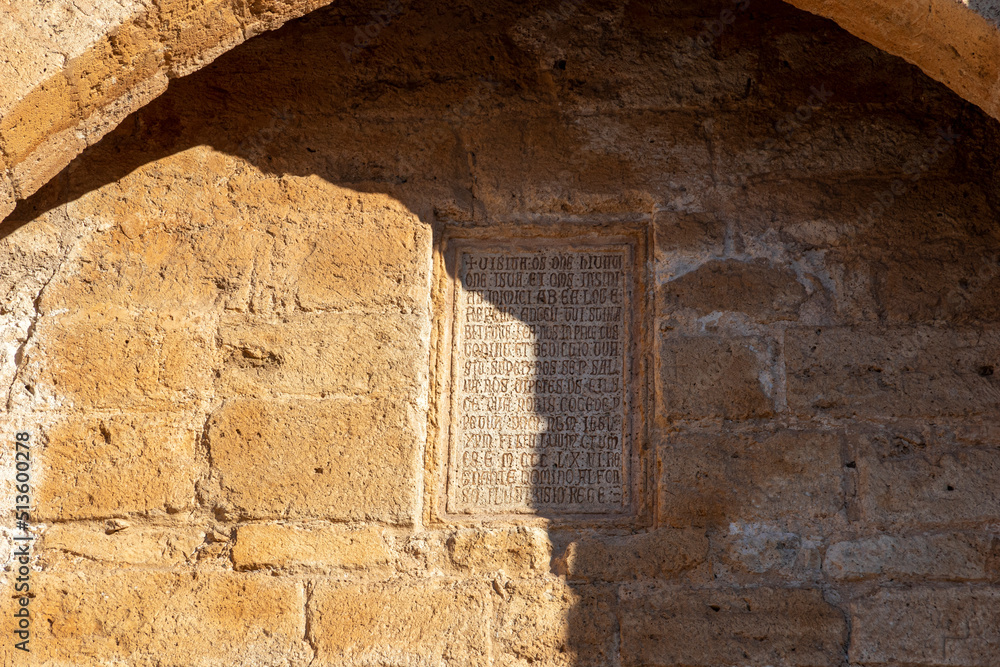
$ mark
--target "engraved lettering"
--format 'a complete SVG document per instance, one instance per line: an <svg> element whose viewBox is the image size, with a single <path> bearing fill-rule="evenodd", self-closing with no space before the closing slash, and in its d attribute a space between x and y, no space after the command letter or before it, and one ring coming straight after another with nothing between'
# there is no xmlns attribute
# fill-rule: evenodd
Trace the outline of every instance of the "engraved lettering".
<svg viewBox="0 0 1000 667"><path fill-rule="evenodd" d="M448 505L451 512L479 514L609 514L625 512L630 447L627 417L627 386L630 350L628 324L630 251L627 247L614 245L560 251L546 247L505 252L489 249L461 249L458 253L455 305L453 410L448 481Z"/></svg>

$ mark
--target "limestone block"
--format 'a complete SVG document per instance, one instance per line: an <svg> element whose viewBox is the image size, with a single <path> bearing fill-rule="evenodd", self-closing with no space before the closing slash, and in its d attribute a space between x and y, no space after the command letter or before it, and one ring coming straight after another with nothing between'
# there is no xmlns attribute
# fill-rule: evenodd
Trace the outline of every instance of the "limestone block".
<svg viewBox="0 0 1000 667"><path fill-rule="evenodd" d="M922 152L938 137L936 133L923 127L910 116L889 114L877 117L864 115L851 105L844 105L844 86L835 86L831 81L812 77L802 82L802 88L788 95L785 108L775 109L773 113L757 116L736 111L718 115L713 126L713 137L722 147L718 158L719 170L737 182L767 173L776 181L780 173L785 182L794 179L796 174L809 173L815 177L836 179L845 173L865 174L883 170L886 163L901 165ZM800 108L810 97L814 103L805 109ZM793 117L797 111L807 117L806 121ZM947 156L943 156L936 166L944 167ZM844 141L850 141L852 150L844 150Z"/></svg>
<svg viewBox="0 0 1000 667"><path fill-rule="evenodd" d="M979 667L995 664L1000 635L1000 589L957 586L946 588L923 588L881 589L848 605L852 630L848 655L851 663L861 665L892 665L896 664L959 667Z"/></svg>
<svg viewBox="0 0 1000 667"><path fill-rule="evenodd" d="M655 586L636 586L623 593L621 619L623 665L651 667L740 665L747 664L787 667L839 667L842 663L847 630L843 614L823 600L820 590L757 588L741 590L681 590Z"/></svg>
<svg viewBox="0 0 1000 667"><path fill-rule="evenodd" d="M88 194L73 204L75 216L106 220L114 225L102 231L92 232L76 256L72 269L53 281L42 300L43 310L92 308L107 304L137 308L206 310L219 301L245 304L255 265L267 259L272 238L246 220L228 222L239 215L213 182L212 174L225 168L224 162L205 154L205 149L192 149L140 170L116 182ZM226 224L212 224L212 219L227 220ZM180 173L192 174L184 181Z"/></svg>
<svg viewBox="0 0 1000 667"><path fill-rule="evenodd" d="M149 0L122 2L114 0L94 0L86 5L85 11L68 0L59 0L42 5L29 5L18 3L5 3L4 9L9 19L0 31L0 43L12 56L0 71L9 69L3 78L11 83L0 97L0 114L20 98L43 78L60 69L66 59L76 57L93 47L94 43L135 15L141 13Z"/></svg>
<svg viewBox="0 0 1000 667"><path fill-rule="evenodd" d="M14 189L19 195L36 191L56 176L71 158L86 148L86 137L82 131L72 127L61 131L48 133L38 145L33 147L33 152L11 168ZM11 136L20 139L11 128L3 137ZM21 122L27 124L28 120L22 117ZM55 124L61 124L61 120Z"/></svg>
<svg viewBox="0 0 1000 667"><path fill-rule="evenodd" d="M177 0L168 0L158 5L158 16L165 26L171 26L171 75L182 76L203 66L219 55L244 41L243 28L256 17L243 15L227 3L206 3L195 5ZM288 13L294 15L294 9ZM286 11L293 7L285 7ZM288 3L294 5L303 3Z"/></svg>
<svg viewBox="0 0 1000 667"><path fill-rule="evenodd" d="M545 530L526 527L496 529L472 528L459 530L447 540L447 546L452 562L463 571L488 574L502 571L508 576L518 576L536 572L545 572L549 570L552 548Z"/></svg>
<svg viewBox="0 0 1000 667"><path fill-rule="evenodd" d="M718 311L739 312L756 321L768 323L781 320L796 320L799 307L806 298L805 288L798 282L795 273L787 267L770 266L764 261L743 262L735 260L711 260L661 286L658 291L659 308L661 315L669 315L679 311L693 311L699 317Z"/></svg>
<svg viewBox="0 0 1000 667"><path fill-rule="evenodd" d="M0 29L0 44L7 55L0 67L0 75L8 83L0 95L0 113L5 114L35 86L41 82L48 72L56 72L62 58L60 54L53 51L46 42L40 39L37 28L33 30L31 12L27 6L10 3L4 3L8 18ZM40 7L32 7L38 14Z"/></svg>
<svg viewBox="0 0 1000 667"><path fill-rule="evenodd" d="M394 198L378 193L356 193L314 177L264 175L243 160L203 146L195 146L142 166L110 184L95 183L95 189L71 205L74 216L95 218L108 227L88 239L64 277L53 283L42 302L43 309L79 308L111 303L131 307L206 309L221 305L228 310L268 315L300 311L390 310L394 312L418 310L429 294L430 230Z"/></svg>
<svg viewBox="0 0 1000 667"><path fill-rule="evenodd" d="M1000 518L1000 457L994 448L950 449L934 448L914 457L885 459L872 455L858 457L858 493L864 518L878 525L899 524L928 527L936 525L945 526L956 523L997 522Z"/></svg>
<svg viewBox="0 0 1000 667"><path fill-rule="evenodd" d="M205 533L196 527L184 528L172 528L153 526L131 526L108 533L103 525L90 525L73 523L49 525L37 547L41 553L47 550L63 552L70 557L78 556L107 563L118 563L132 565L154 565L163 566L183 564L193 557L196 548L205 541Z"/></svg>
<svg viewBox="0 0 1000 667"><path fill-rule="evenodd" d="M713 575L717 581L731 581L738 584L751 585L762 580L795 583L813 582L821 579L821 550L824 545L822 526L813 526L808 530L790 530L786 527L759 522L748 522L738 521L730 523L727 529L720 530L712 536L713 555L718 559L713 565Z"/></svg>
<svg viewBox="0 0 1000 667"><path fill-rule="evenodd" d="M316 665L343 665L404 664L420 667L443 664L490 665L490 638L492 634L493 598L497 595L483 583L461 582L432 579L405 583L357 584L319 583L310 598L307 611L310 644L316 648Z"/></svg>
<svg viewBox="0 0 1000 667"><path fill-rule="evenodd" d="M665 257L687 256L697 257L705 255L721 255L724 251L727 228L727 221L709 213L682 213L671 211L658 211L654 218L655 248L658 254L658 259Z"/></svg>
<svg viewBox="0 0 1000 667"><path fill-rule="evenodd" d="M990 223L992 209L987 192L961 179L926 177L892 205L892 213L887 213L860 238L857 247L846 247L844 251L854 251L866 259L875 278L873 291L883 310L885 321L894 325L940 325L945 321L952 329L975 328L1000 321L1000 302L996 297L1000 284L1000 277L995 262L989 260L1000 242L1000 230ZM948 151L960 155L960 145ZM874 196L868 195L869 202L879 202Z"/></svg>
<svg viewBox="0 0 1000 667"><path fill-rule="evenodd" d="M136 411L176 410L197 404L211 387L215 323L210 317L181 311L147 311L136 314L123 309L107 306L42 318L38 323L36 336L28 350L26 366L15 386L14 400L39 406Z"/></svg>
<svg viewBox="0 0 1000 667"><path fill-rule="evenodd" d="M417 489L418 424L405 403L341 399L276 401L239 399L226 402L209 420L209 442L212 464L212 479L206 489L209 501L228 515L253 519L276 518L311 518L337 520L369 520L409 524L413 519Z"/></svg>
<svg viewBox="0 0 1000 667"><path fill-rule="evenodd" d="M373 397L390 396L415 399L422 389L426 374L426 341L429 336L427 319L413 315L365 315L334 313L309 313L290 316L278 321L261 320L238 314L227 314L221 318L219 328L223 360L222 374L217 383L219 393L224 396L314 395L343 394Z"/></svg>
<svg viewBox="0 0 1000 667"><path fill-rule="evenodd" d="M37 593L29 605L32 618L30 648L31 664L75 665L134 664L156 664L165 667L207 666L222 664L247 666L297 664L307 662L310 652L305 640L304 595L302 584L293 580L222 572L192 573L120 569L106 573L33 573L32 581ZM25 655L6 640L0 649L4 664L18 664ZM5 637L13 638L9 596L5 596L2 625ZM13 590L9 573L1 581L6 589Z"/></svg>
<svg viewBox="0 0 1000 667"><path fill-rule="evenodd" d="M394 559L381 529L373 528L348 529L341 527L301 527L277 524L251 524L238 527L232 553L232 559L236 570L255 570L265 568L282 568L305 567L315 569L343 568L352 569L366 569L389 564Z"/></svg>
<svg viewBox="0 0 1000 667"><path fill-rule="evenodd" d="M809 258L808 251L827 251L838 248L847 243L854 233L855 200L874 199L876 184L852 181L849 185L830 179L807 180L777 179L756 182L753 188L737 191L719 203L720 211L711 217L731 221L728 231L728 240L734 253L741 254L751 251L751 242L770 240L763 249L780 257L783 253L800 261ZM718 223L720 230L714 233L719 237L716 255L723 255L722 242L727 230L725 225Z"/></svg>
<svg viewBox="0 0 1000 667"><path fill-rule="evenodd" d="M368 229L356 231L350 230L327 230L318 235L311 244L303 243L288 249L288 262L301 265L297 280L297 295L304 310L340 308L355 302L388 304L397 303L405 308L413 308L422 301L427 289L426 277L422 277L422 235L412 233L387 237L384 231L376 231L373 220ZM367 253L341 252L342 248L368 247Z"/></svg>
<svg viewBox="0 0 1000 667"><path fill-rule="evenodd" d="M593 18L581 4L565 3L533 11L516 23L510 34L518 48L544 67L547 85L552 87L563 108L581 111L593 109L598 113L616 113L624 109L640 109L662 118L672 112L683 119L685 111L728 100L735 101L745 96L746 80L734 72L764 69L755 50L735 48L714 49L711 45L693 43L700 33L715 38L706 28L707 22L718 18L720 9L699 6L692 11L677 5L650 6L630 20L629 29L616 33L616 48L602 52L577 36L593 28ZM746 6L738 5L732 7L732 19L741 21L738 31L756 30L753 22L747 21ZM570 71L557 69L556 63L563 58L573 66ZM578 80L587 80L588 86L579 86ZM663 62L670 63L669 67L656 66ZM650 142L652 151L659 143Z"/></svg>
<svg viewBox="0 0 1000 667"><path fill-rule="evenodd" d="M501 218L513 216L519 211L535 214L577 215L598 213L610 214L646 210L654 204L650 192L675 188L680 180L688 190L699 192L710 187L708 172L711 157L697 127L685 113L675 116L638 110L597 117L586 113L569 121L558 111L533 109L525 112L466 122L467 144L477 157L474 169L477 204L481 204L487 213Z"/></svg>
<svg viewBox="0 0 1000 667"><path fill-rule="evenodd" d="M822 414L839 417L883 418L893 416L966 416L996 414L1000 407L1000 375L990 371L1000 363L1000 336L996 331L947 330L925 327L894 327L886 329L800 328L787 330L785 341L789 407L800 414Z"/></svg>
<svg viewBox="0 0 1000 667"><path fill-rule="evenodd" d="M659 523L679 527L715 525L726 526L733 522L762 522L777 526L807 525L834 519L843 508L844 498L843 483L842 438L834 432L817 430L724 430L719 432L691 429L670 434L658 448L659 490Z"/></svg>
<svg viewBox="0 0 1000 667"><path fill-rule="evenodd" d="M754 338L739 337L728 339L671 335L663 335L660 342L660 365L658 413L669 420L716 418L736 420L768 417L774 413L773 399L759 377L766 368L758 356L768 354L767 342Z"/></svg>
<svg viewBox="0 0 1000 667"><path fill-rule="evenodd" d="M823 565L824 572L833 579L858 580L883 577L899 580L910 579L915 580L974 581L990 578L992 558L996 540L993 536L968 533L943 533L901 536L884 534L833 544L826 552Z"/></svg>
<svg viewBox="0 0 1000 667"><path fill-rule="evenodd" d="M70 79L73 75L63 70L58 70L38 82L17 104L10 104L0 122L0 139L3 143L3 151L12 170L34 150L44 143L49 136L65 130L73 125L78 109L73 99L74 93ZM47 56L43 55L40 59L43 63ZM72 157L66 156L66 162Z"/></svg>
<svg viewBox="0 0 1000 667"><path fill-rule="evenodd" d="M507 667L541 664L567 667L615 664L617 638L616 598L614 587L570 584L561 579L494 581L494 591L498 594L494 641L495 663Z"/></svg>
<svg viewBox="0 0 1000 667"><path fill-rule="evenodd" d="M669 578L677 577L696 568L705 562L708 554L708 540L703 530L691 529L661 529L644 533L622 536L610 536L590 535L571 542L557 564L558 571L565 573L569 581L629 581L638 579Z"/></svg>
<svg viewBox="0 0 1000 667"><path fill-rule="evenodd" d="M46 432L48 445L36 454L44 464L43 483L38 484L36 518L46 520L92 519L159 512L173 512L194 507L195 501L195 481L206 472L196 450L200 429L176 416L159 414L127 415L104 417L68 417Z"/></svg>

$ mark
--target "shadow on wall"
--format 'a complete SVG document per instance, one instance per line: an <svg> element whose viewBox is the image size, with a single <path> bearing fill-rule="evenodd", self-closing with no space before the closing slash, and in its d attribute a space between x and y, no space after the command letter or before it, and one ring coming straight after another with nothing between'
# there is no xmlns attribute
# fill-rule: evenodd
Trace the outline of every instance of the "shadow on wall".
<svg viewBox="0 0 1000 667"><path fill-rule="evenodd" d="M564 641L539 642L546 611L536 582L500 582L504 593L526 612L514 625L508 653L530 660L551 660L556 655L574 656L579 664L616 664L618 583L624 579L605 558L612 549L600 539L627 534L650 523L643 461L649 455L644 425L644 352L645 280L632 278L645 270L645 229L626 226L598 229L593 226L562 225L553 231L527 226L511 230L513 238L496 242L488 229L447 241L445 255L455 292L444 297L454 308L449 372L439 367L439 373L450 377L447 496L437 510L446 522L463 521L474 526L546 522L548 541L557 543L550 571L568 576L568 596L578 601L563 610L569 629ZM650 565L665 556L649 552Z"/></svg>
<svg viewBox="0 0 1000 667"><path fill-rule="evenodd" d="M788 114L813 91L835 85L814 70L824 56L794 68L773 45L789 30L812 31L835 53L841 40L852 47L844 60L823 65L851 70L835 87L835 102L886 105L939 102L950 95L932 82L928 90L913 88L908 65L887 74L883 63L828 21L804 14L777 0L755 3L715 34L704 27L717 22L719 8L689 1L640 7L635 3L566 0L523 4L501 0L449 7L360 0L317 11L218 59L204 75L172 80L168 92L129 118L0 223L0 239L52 207L74 200L161 158L201 145L243 159L265 173L317 177L358 191L389 193L422 218L465 220L554 213L649 211L663 203L712 207L713 201L692 191L796 175L796 163L767 156L762 164L744 163L744 173L731 183L711 176L714 120L739 123L733 128L777 156L793 153L800 159L822 159L801 139L803 122ZM612 136L588 120L603 115L613 121ZM594 30L609 33L600 53L591 48ZM967 116L971 105L957 109L946 103L945 113ZM586 59L566 64L569 50ZM925 134L935 139L940 128L928 125Z"/></svg>
<svg viewBox="0 0 1000 667"><path fill-rule="evenodd" d="M331 7L243 45L191 77L174 81L164 95L132 116L16 210L0 229L5 236L47 212L142 170L155 182L159 160L191 153L191 176L206 195L232 199L221 219L149 221L189 228L284 216L281 223L311 215L308 204L281 199L283 177L315 177L348 191L389 195L438 234L442 222L481 224L529 220L541 225L576 216L650 215L658 205L721 211L720 218L733 217L748 198L746 180L779 189L798 175L795 161L749 166L749 179L726 182L727 150L754 154L743 142L766 143L773 124L795 106L784 103L815 83L816 69L797 73L768 36L809 20L818 35L834 34L828 23L799 13L776 1L753 4L741 27L729 28L696 58L667 57L721 13L695 1L658 6L601 2L583 9L565 0L530 5L489 1L442 8L436 4L408 5L373 24L384 5L374 2ZM724 533L731 519L743 515L741 490L723 486L731 480L720 473L720 480L669 523L681 538L631 540L630 531L549 531L555 547L551 569L569 573L570 596L580 601L567 612L569 628L542 641L512 640L508 650L524 661L574 655L578 664L615 664L617 652L641 646L646 653L622 657L625 664L695 664L705 644L717 643L715 663L781 664L781 651L795 648L797 625L826 625L811 636L802 664L839 664L845 649L840 612L829 614L816 588L794 591L802 605L762 590L749 596L764 612L785 617L784 640L767 642L771 619L733 631L741 637L728 644L715 618L738 618L751 604L736 594L677 594L678 601L627 615L619 591L635 579L662 580L663 561L675 559L674 582L684 582L686 560L705 562L706 533ZM851 72L855 98L876 104L937 97L938 89L910 91L868 54L855 61L829 64ZM561 410L532 409L538 425L527 431L535 444L524 470L530 476L553 468L551 455L570 450L546 444L581 432L558 425ZM737 444L725 452L713 435L694 441L686 470L699 470L701 450L712 450L722 470L754 447ZM755 409L712 416L734 421L766 420L771 405L751 377ZM827 163L808 146L779 144L774 153ZM529 591L515 631L528 636L535 620ZM530 343L544 335L534 320L513 314L512 329L529 325ZM562 365L585 361L578 351L558 356L557 380L570 374ZM522 355L535 379L548 373L537 356ZM527 501L538 514L555 518L551 503ZM223 292L230 283L223 264L213 282ZM144 210L152 212L165 192L150 192ZM536 405L548 397L531 390L522 396ZM852 99L844 78L836 99ZM710 112L725 119L715 127L703 117ZM828 153L846 150L834 136ZM591 54L578 63L566 53ZM840 473L839 449L832 466ZM738 402L742 385L730 392ZM794 451L798 441L779 445Z"/></svg>
<svg viewBox="0 0 1000 667"><path fill-rule="evenodd" d="M394 42L354 46L349 62L331 39L353 44L351 24L362 24L377 6L340 7L309 16L277 32L266 46L252 41L193 76L173 81L165 94L132 116L24 203L4 222L0 235L7 236L38 217L166 159L202 145L240 159L226 166L274 175L314 176L356 192L389 194L437 232L441 221L490 221L491 210L518 211L535 193L512 191L513 203L498 190L518 187L517 183L495 183L490 202L478 202L473 166L483 153L517 173L531 157L531 146L544 145L552 151L541 170L558 169L559 190L588 189L617 199L623 173L575 171L588 158L575 155L586 138L570 129L551 88L565 64L546 70L500 29L479 31L472 42L465 31L466 13L489 15L482 4L436 15L436 9L411 9L393 20ZM585 336L572 351L497 357L527 364L528 370L505 374L473 373L475 380L509 384L506 391L483 390L481 400L491 396L526 402L517 413L531 423L472 433L478 444L465 449L474 456L486 456L485 439L502 436L522 443L504 453L518 456L517 474L530 481L510 510L528 517L559 519L575 508L577 514L630 503L620 438L625 424L622 367L627 357L624 325ZM618 628L615 612L616 582L571 579L565 598L582 600L563 609L569 626L563 631L533 617L532 604L545 604L533 584L518 581L503 595L526 607L524 616L515 614L509 650L523 659L542 660L561 655L562 664L615 664ZM577 389L576 399L594 398L608 409L562 409L551 402L553 392L536 393L534 380L567 382L580 364L588 366L585 377L601 387ZM504 18L565 19L566 7L493 3L488 7ZM558 545L574 544L573 562L595 564L606 552L590 555L585 532L566 530L550 537ZM542 256L547 275L579 275L579 252L558 270L556 253L530 250L524 256ZM587 452L562 442L584 436L586 416L600 423L603 434ZM522 330L524 343L546 345L556 342L531 319ZM588 367L595 353L613 366L596 378ZM275 204L274 200L254 201L253 191L245 194L243 211L252 216L254 207ZM600 475L602 481L584 486L568 480L568 475ZM489 474L499 467L470 465L456 473ZM566 498L561 495L588 486L594 497ZM206 164L198 158L190 166L194 177L205 174ZM557 314L550 325L569 328L574 322ZM517 314L500 303L494 310L517 322ZM584 274L592 279L606 272L596 265ZM483 305L491 305L489 291L477 292ZM518 379L530 382L527 390L513 387ZM626 277L620 266L613 268L622 284ZM564 559L551 564L552 570L565 569ZM542 136L557 126L562 136ZM474 501L467 506L472 511L487 504ZM227 185L205 182L206 191ZM491 362L489 355L467 360ZM577 315L584 307L562 310ZM532 636L546 635L541 646Z"/></svg>

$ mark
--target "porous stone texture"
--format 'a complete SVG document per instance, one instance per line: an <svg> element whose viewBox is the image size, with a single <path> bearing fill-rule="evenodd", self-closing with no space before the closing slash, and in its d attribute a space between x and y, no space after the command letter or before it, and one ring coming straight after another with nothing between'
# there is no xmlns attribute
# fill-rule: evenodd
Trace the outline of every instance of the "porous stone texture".
<svg viewBox="0 0 1000 667"><path fill-rule="evenodd" d="M232 554L233 565L239 570L304 567L366 569L388 564L392 560L393 555L381 530L372 528L346 529L323 526L314 528L275 524L250 524L238 528Z"/></svg>
<svg viewBox="0 0 1000 667"><path fill-rule="evenodd" d="M748 4L577 2L530 4L488 0L475 3L338 3L252 40L184 78L81 154L0 225L0 403L5 444L0 450L1 663L16 665L660 665L664 667L986 666L996 663L1000 535L1000 305L1000 129L994 120L919 72L823 20L773 0ZM647 403L634 407L637 493L646 511L612 523L552 516L437 518L427 499L442 492L448 414L440 409L446 314L439 312L443 233L454 229L499 243L525 229L551 240L569 223L598 236L626 222L648 239L636 356ZM22 575L12 435L31 433L31 556ZM30 580L31 655L14 647L21 576ZM219 10L218 29L257 30L226 18L228 3L180 3L192 11ZM254 2L239 11L278 17L307 5ZM176 11L174 29L202 35L180 7L156 2L155 12ZM129 27L130 17L107 5L93 18ZM121 58L139 57L121 32ZM722 31L707 30L727 10Z"/></svg>
<svg viewBox="0 0 1000 667"><path fill-rule="evenodd" d="M705 591L687 591L656 587L641 586L628 589L622 600L622 649L624 665L643 665L670 666L675 665L772 664L793 666L842 665L842 647L847 635L845 617L823 600L821 592L814 590L756 588L747 590Z"/></svg>
<svg viewBox="0 0 1000 667"><path fill-rule="evenodd" d="M412 523L414 513L417 441L413 434L420 425L408 423L406 406L393 402L366 402L342 399L299 399L280 401L238 399L226 403L209 418L206 438L212 462L212 474L201 485L201 497L219 514L240 518L312 517L335 520L378 520L396 523Z"/></svg>
<svg viewBox="0 0 1000 667"><path fill-rule="evenodd" d="M100 418L69 416L48 431L44 460L46 477L65 482L40 486L37 491L38 505L35 513L38 518L56 520L94 519L129 516L133 514L172 513L195 507L195 483L205 472L205 460L195 451L199 433L189 425L180 424L171 416L156 413Z"/></svg>
<svg viewBox="0 0 1000 667"><path fill-rule="evenodd" d="M279 664L307 659L311 651L304 639L306 598L301 582L232 573L193 573L117 570L34 575L35 597L29 606L34 618L29 664L99 664L109 662L172 665L210 665L223 663L237 665ZM7 641L2 649L6 664L23 662L25 656ZM17 621L7 612L3 619L5 634L11 638Z"/></svg>
<svg viewBox="0 0 1000 667"><path fill-rule="evenodd" d="M359 585L319 584L310 597L307 613L310 621L308 638L315 649L318 664L401 664L432 665L446 663L485 665L490 663L492 591L485 583L446 581L399 584Z"/></svg>
<svg viewBox="0 0 1000 667"><path fill-rule="evenodd" d="M994 587L977 587L963 586L945 589L919 587L881 590L866 599L850 604L854 629L848 653L852 663L866 665L897 664L974 666L991 664L999 638L998 634L997 603L1000 592Z"/></svg>

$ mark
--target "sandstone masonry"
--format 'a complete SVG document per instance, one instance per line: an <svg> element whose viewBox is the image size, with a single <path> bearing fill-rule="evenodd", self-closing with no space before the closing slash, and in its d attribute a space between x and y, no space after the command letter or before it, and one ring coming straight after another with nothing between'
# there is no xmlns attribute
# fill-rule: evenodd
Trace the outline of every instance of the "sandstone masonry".
<svg viewBox="0 0 1000 667"><path fill-rule="evenodd" d="M0 653L4 665L484 665L990 667L998 663L997 598L1000 593L1000 254L1000 129L995 121L913 68L818 18L771 0L754 2L702 50L685 47L722 8L695 2L522 4L489 0L477 3L335 4L243 44L170 88L81 155L0 224L0 401L4 436L25 430L33 439L31 654L15 649L14 459L0 449L1 556ZM512 499L490 438L529 436L513 479L541 486L542 454L576 453L578 442L552 436L607 436L566 500ZM504 322L498 279L511 288L601 290L559 307L613 308L590 330L537 311ZM533 280L530 268L449 271L446 240L466 237L468 261L564 256L565 266ZM523 372L487 364L519 360L517 353L455 354L456 348L517 338L590 345L585 369L578 348L524 356ZM540 409L537 398L562 395L575 367L590 406ZM913 163L927 167L875 217L871 207ZM348 61L339 49L375 16L391 16ZM820 86L832 93L792 128L782 123ZM521 411L485 381L526 382ZM621 267L588 269L587 253L620 258ZM932 161L922 160L943 132L956 139ZM446 314L448 285L463 289ZM533 363L559 362L550 375Z"/></svg>

